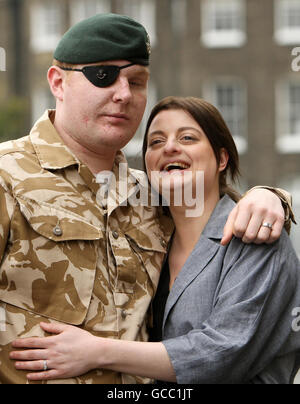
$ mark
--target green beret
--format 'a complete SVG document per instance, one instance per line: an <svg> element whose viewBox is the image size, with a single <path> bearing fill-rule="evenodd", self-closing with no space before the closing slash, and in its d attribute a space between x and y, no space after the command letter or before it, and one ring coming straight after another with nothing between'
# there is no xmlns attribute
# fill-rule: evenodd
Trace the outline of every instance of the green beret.
<svg viewBox="0 0 300 404"><path fill-rule="evenodd" d="M61 62L72 64L87 64L113 60L127 60L134 63L149 66L149 57L151 52L149 36L143 26L129 17L115 14L98 14L82 21L70 28L64 35L60 41L54 53L54 58Z"/></svg>

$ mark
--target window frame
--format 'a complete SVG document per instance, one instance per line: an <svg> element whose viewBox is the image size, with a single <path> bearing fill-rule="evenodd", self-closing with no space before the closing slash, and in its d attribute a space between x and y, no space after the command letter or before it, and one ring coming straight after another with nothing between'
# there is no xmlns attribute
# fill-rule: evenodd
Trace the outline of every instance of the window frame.
<svg viewBox="0 0 300 404"><path fill-rule="evenodd" d="M70 4L70 16L71 26L87 18L91 17L97 13L109 13L112 11L111 0L73 0ZM90 6L94 5L95 10L89 13L86 7L89 3Z"/></svg>
<svg viewBox="0 0 300 404"><path fill-rule="evenodd" d="M295 45L299 45L300 29L300 23L298 28L294 28L284 25L284 21L283 16L286 12L285 5L296 5L299 9L299 20L300 18L300 5L299 1L295 0L274 0L274 38L277 44L284 46Z"/></svg>
<svg viewBox="0 0 300 404"><path fill-rule="evenodd" d="M238 150L239 154L245 154L248 150L248 101L247 86L246 82L242 79L238 77L219 76L206 82L203 88L204 98L213 104L219 110L222 115L232 134ZM221 107L217 98L217 86L222 86L232 86L238 88L240 100L236 102L234 108L237 108L237 111L233 113L233 117L235 115L239 117L236 121L236 125L240 126L240 135L237 135L230 126L226 112L225 113L222 107Z"/></svg>
<svg viewBox="0 0 300 404"><path fill-rule="evenodd" d="M207 48L235 48L244 46L247 41L246 24L246 4L245 0L203 0L201 4L201 20L202 24L201 41ZM219 30L214 27L212 21L217 22L217 12L219 6L219 11L221 10L221 6L227 8L227 9L236 7L236 14L235 19L238 25L235 29L229 29Z"/></svg>
<svg viewBox="0 0 300 404"><path fill-rule="evenodd" d="M298 175L291 175L281 180L278 185L281 188L286 190L291 193L293 202L293 209L295 216L296 221L298 224L298 226L292 224L290 237L297 254L300 260L300 230L299 226L300 220L300 183L299 172Z"/></svg>
<svg viewBox="0 0 300 404"><path fill-rule="evenodd" d="M276 91L276 147L278 151L282 153L289 154L300 153L300 115L299 118L299 133L292 134L290 128L291 124L290 119L290 102L289 90L293 84L297 84L300 93L300 78L292 77L281 79L277 84Z"/></svg>
<svg viewBox="0 0 300 404"><path fill-rule="evenodd" d="M156 8L156 4L155 0L122 0L122 6L120 12L134 19L143 25L146 29L149 35L152 48L156 46L157 42L157 27Z"/></svg>
<svg viewBox="0 0 300 404"><path fill-rule="evenodd" d="M30 44L31 48L34 53L44 53L53 52L61 38L62 32L62 17L61 4L50 0L45 1L47 2L35 3L32 7L30 13ZM49 33L49 22L54 21L56 26L56 32ZM54 18L50 19L49 14L49 9L55 12Z"/></svg>

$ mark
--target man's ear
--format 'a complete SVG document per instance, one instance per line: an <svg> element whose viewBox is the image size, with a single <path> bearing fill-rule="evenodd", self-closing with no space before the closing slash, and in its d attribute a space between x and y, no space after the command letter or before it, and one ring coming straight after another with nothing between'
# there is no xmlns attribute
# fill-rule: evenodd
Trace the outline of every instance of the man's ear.
<svg viewBox="0 0 300 404"><path fill-rule="evenodd" d="M222 148L220 152L220 159L219 168L219 172L221 172L225 170L227 166L229 158L229 155L226 149L224 148Z"/></svg>
<svg viewBox="0 0 300 404"><path fill-rule="evenodd" d="M58 67L56 66L51 66L48 71L47 76L48 82L52 93L55 98L60 101L63 101L64 90L65 72Z"/></svg>

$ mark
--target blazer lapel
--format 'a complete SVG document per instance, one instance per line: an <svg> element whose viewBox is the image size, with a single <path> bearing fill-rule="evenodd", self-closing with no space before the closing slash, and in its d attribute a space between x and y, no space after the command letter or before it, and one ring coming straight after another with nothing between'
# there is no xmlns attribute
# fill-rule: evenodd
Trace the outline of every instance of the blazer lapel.
<svg viewBox="0 0 300 404"><path fill-rule="evenodd" d="M236 204L226 195L218 203L209 220L197 244L176 279L169 296L166 304L163 325L163 329L164 329L166 321L171 310L190 283L206 268L209 263L215 256L220 248L226 248L220 245L220 242L223 236L223 230L229 214Z"/></svg>
<svg viewBox="0 0 300 404"><path fill-rule="evenodd" d="M220 247L218 243L204 237L201 237L197 245L190 256L187 260L184 266L175 281L166 304L163 325L163 329L168 316L168 315L172 308L176 303L180 296L188 286L206 267L216 254ZM199 265L195 265L195 261L196 259Z"/></svg>

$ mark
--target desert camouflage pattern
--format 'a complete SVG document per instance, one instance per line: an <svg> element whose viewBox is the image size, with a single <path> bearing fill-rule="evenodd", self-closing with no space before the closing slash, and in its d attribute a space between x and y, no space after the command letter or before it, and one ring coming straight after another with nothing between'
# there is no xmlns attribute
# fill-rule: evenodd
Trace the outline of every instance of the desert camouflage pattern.
<svg viewBox="0 0 300 404"><path fill-rule="evenodd" d="M155 208L140 206L133 207L126 202L129 196L145 184L142 173L128 168L127 177L131 179L128 185L126 194L122 194L123 187L118 183L118 165L126 161L121 152L117 155L113 171L117 179L118 203L109 203L110 198L115 201L109 190L107 205L100 203L96 196L101 186L87 167L78 160L62 142L53 125L54 111L47 111L35 125L28 136L18 140L4 143L0 145L0 383L27 384L26 371L17 371L9 357L12 341L17 338L46 335L39 326L40 321L59 322L78 326L97 336L146 342L149 305L157 287L161 267L173 226L168 218L158 220ZM116 383L146 383L150 380L109 371L95 370L77 378L47 383L87 384Z"/></svg>

